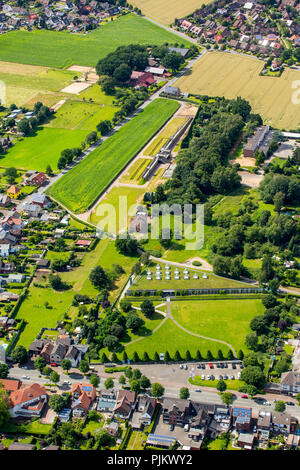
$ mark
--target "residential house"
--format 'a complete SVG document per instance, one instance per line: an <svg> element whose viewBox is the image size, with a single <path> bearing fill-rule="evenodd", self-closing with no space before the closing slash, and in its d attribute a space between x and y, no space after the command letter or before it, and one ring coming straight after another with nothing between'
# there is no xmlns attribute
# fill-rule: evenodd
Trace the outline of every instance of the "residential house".
<svg viewBox="0 0 300 470"><path fill-rule="evenodd" d="M43 357L47 364L51 363L51 355L54 348L55 347L53 343L49 342L47 342L43 347L39 354L42 358ZM41 340L36 340L39 341Z"/></svg>
<svg viewBox="0 0 300 470"><path fill-rule="evenodd" d="M257 128L254 134L247 142L244 146L243 149L243 153L245 157L249 157L254 158L255 151L257 150L261 151L261 150L265 152L265 156L267 153L267 151L269 147L269 143L266 149L264 143L269 133L269 126L262 126Z"/></svg>
<svg viewBox="0 0 300 470"><path fill-rule="evenodd" d="M111 437L118 437L119 425L117 421L112 421L112 422L106 425L105 428L109 435L113 436Z"/></svg>
<svg viewBox="0 0 300 470"><path fill-rule="evenodd" d="M143 395L138 398L136 410L134 412L132 418L132 427L139 429L143 425L150 425L154 414L157 403L157 399L147 396L149 395Z"/></svg>
<svg viewBox="0 0 300 470"><path fill-rule="evenodd" d="M22 382L20 380L16 379L0 379L0 387L1 385L8 394L9 394L18 390L19 390Z"/></svg>
<svg viewBox="0 0 300 470"><path fill-rule="evenodd" d="M26 179L26 184L28 185L32 185L40 187L44 185L47 181L48 183L48 178L46 174L42 172L35 172L37 173L33 174Z"/></svg>
<svg viewBox="0 0 300 470"><path fill-rule="evenodd" d="M30 357L38 355L40 355L40 354L43 349L45 345L49 343L49 341L44 339L38 339L29 345L28 349L29 355Z"/></svg>
<svg viewBox="0 0 300 470"><path fill-rule="evenodd" d="M247 433L243 433L239 434L237 442L238 446L243 448L247 450L251 450L253 449L254 441L255 438L253 434Z"/></svg>
<svg viewBox="0 0 300 470"><path fill-rule="evenodd" d="M271 426L273 433L278 433L287 435L291 433L295 433L297 426L297 419L291 416L290 414L272 411L272 421Z"/></svg>
<svg viewBox="0 0 300 470"><path fill-rule="evenodd" d="M8 257L11 252L10 248L10 244L6 243L5 244L1 243L0 246L0 257Z"/></svg>
<svg viewBox="0 0 300 470"><path fill-rule="evenodd" d="M181 94L181 92L179 88L178 87L166 86L164 93L169 96L175 97L179 97Z"/></svg>
<svg viewBox="0 0 300 470"><path fill-rule="evenodd" d="M259 439L263 440L267 440L269 437L271 425L272 413L268 411L265 411L261 410L258 417L257 422L257 426L256 424L258 435L259 433Z"/></svg>
<svg viewBox="0 0 300 470"><path fill-rule="evenodd" d="M133 71L131 75L130 80L131 84L136 88L145 87L147 88L155 83L155 80L152 74L148 72Z"/></svg>
<svg viewBox="0 0 300 470"><path fill-rule="evenodd" d="M12 199L17 199L20 195L22 190L15 185L11 185L7 191L7 196L11 198Z"/></svg>
<svg viewBox="0 0 300 470"><path fill-rule="evenodd" d="M102 391L104 392L100 392L97 405L97 410L101 412L107 412L112 413L115 407L116 403L116 396L114 392L112 390L111 392L107 391Z"/></svg>
<svg viewBox="0 0 300 470"><path fill-rule="evenodd" d="M6 207L11 203L11 199L8 195L4 194L0 194L0 207L1 207L5 208Z"/></svg>
<svg viewBox="0 0 300 470"><path fill-rule="evenodd" d="M32 195L31 200L32 204L36 204L40 206L42 208L46 208L50 206L51 205L51 201L49 200L45 194L36 193Z"/></svg>
<svg viewBox="0 0 300 470"><path fill-rule="evenodd" d="M118 418L129 419L130 416L136 405L136 393L132 391L124 390L119 390L116 403L114 410L114 416Z"/></svg>
<svg viewBox="0 0 300 470"><path fill-rule="evenodd" d="M251 408L241 407L233 407L232 415L233 417L233 423L235 426L237 432L246 432L246 433L251 431L252 423L252 410Z"/></svg>
<svg viewBox="0 0 300 470"><path fill-rule="evenodd" d="M9 398L10 400L10 406L9 411L12 417L27 417L40 416L44 406L46 404L48 396L45 387L44 387L36 383L12 392Z"/></svg>
<svg viewBox="0 0 300 470"><path fill-rule="evenodd" d="M24 274L9 274L9 275L6 279L8 284L9 283L22 283L24 282L26 278Z"/></svg>
<svg viewBox="0 0 300 470"><path fill-rule="evenodd" d="M73 416L80 417L86 415L91 405L94 401L96 397L96 390L94 386L90 384L86 383L77 383L73 384L72 391L72 396L73 402L72 404Z"/></svg>
<svg viewBox="0 0 300 470"><path fill-rule="evenodd" d="M55 363L60 364L61 362L64 358L68 350L68 346L60 343L56 343L50 355L50 363Z"/></svg>
<svg viewBox="0 0 300 470"><path fill-rule="evenodd" d="M286 372L281 375L280 386L280 393L291 395L296 394L300 392L300 372L289 371L287 372Z"/></svg>
<svg viewBox="0 0 300 470"><path fill-rule="evenodd" d="M15 451L32 451L36 449L36 446L33 444L24 443L18 442L13 442L8 446L8 450Z"/></svg>
<svg viewBox="0 0 300 470"><path fill-rule="evenodd" d="M83 355L81 351L75 346L71 344L64 358L70 360L71 363L74 368L78 367Z"/></svg>

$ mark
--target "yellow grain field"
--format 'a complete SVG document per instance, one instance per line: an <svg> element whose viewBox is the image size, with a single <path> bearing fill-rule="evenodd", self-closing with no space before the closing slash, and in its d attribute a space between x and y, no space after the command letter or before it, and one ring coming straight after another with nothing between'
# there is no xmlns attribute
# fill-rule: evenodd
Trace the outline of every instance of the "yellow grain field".
<svg viewBox="0 0 300 470"><path fill-rule="evenodd" d="M203 4L207 4L212 2L212 0L201 0L200 2L196 0L167 0L163 1L159 0L132 0L130 3L134 6L139 8L144 15L155 20L164 25L169 25L173 22L175 18L182 18L200 8Z"/></svg>
<svg viewBox="0 0 300 470"><path fill-rule="evenodd" d="M252 111L261 115L265 123L281 129L290 130L297 129L300 124L300 114L299 93L291 85L297 86L299 91L300 72L295 70L287 69L282 73L281 77L266 77L259 75L263 67L263 62L258 59L231 53L209 52L202 57L194 66L191 73L180 78L175 84L184 92L214 96L223 96L230 99L240 96L248 100L252 107Z"/></svg>

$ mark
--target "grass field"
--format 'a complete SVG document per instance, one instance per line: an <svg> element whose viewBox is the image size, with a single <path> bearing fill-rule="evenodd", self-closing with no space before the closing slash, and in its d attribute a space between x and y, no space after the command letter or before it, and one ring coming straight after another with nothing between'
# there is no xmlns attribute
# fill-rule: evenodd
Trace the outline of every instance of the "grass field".
<svg viewBox="0 0 300 470"><path fill-rule="evenodd" d="M59 91L69 84L74 76L74 73L66 70L60 70L43 67L31 66L20 64L12 64L11 68L6 62L0 62L0 80L4 82L6 87L6 106L13 103L18 106L34 104L37 101L41 101L41 96L44 96L44 101L51 102L51 105L57 102L66 96Z"/></svg>
<svg viewBox="0 0 300 470"><path fill-rule="evenodd" d="M294 70L286 69L279 78L275 77L268 77L258 76L264 64L258 59L239 55L219 52L210 52L206 54L194 65L192 73L182 77L176 82L176 86L180 87L181 91L197 94L205 94L213 96L224 96L230 99L240 96L248 100L252 107L252 111L261 115L265 123L281 129L296 129L300 123L300 119L297 106L292 101L292 94L296 91L293 91L292 86L293 82L300 79L300 72Z"/></svg>
<svg viewBox="0 0 300 470"><path fill-rule="evenodd" d="M78 130L75 132L69 129L60 129L45 127L40 127L38 131L34 135L28 136L7 151L4 155L0 156L0 165L6 167L14 166L21 169L44 171L49 163L53 170L57 170L57 163L59 159L61 151L67 148L79 147L81 143L85 139L87 132L83 130Z"/></svg>
<svg viewBox="0 0 300 470"><path fill-rule="evenodd" d="M264 308L261 299L251 299L223 300L177 301L171 302L171 309L173 317L183 326L190 331L205 336L225 341L232 345L237 352L240 349L244 350L247 349L244 343L245 337L250 331L249 323L254 316L263 314Z"/></svg>
<svg viewBox="0 0 300 470"><path fill-rule="evenodd" d="M210 0L204 0L200 2L196 0L189 0L184 2L181 0L166 0L165 2L161 2L161 0L132 0L131 4L140 9L144 15L157 21L162 24L167 25L171 24L175 18L182 18L187 15L192 13L199 8L204 4L212 3Z"/></svg>
<svg viewBox="0 0 300 470"><path fill-rule="evenodd" d="M144 271L142 275L134 283L131 289L176 289L192 289L229 288L249 287L248 285L234 280L216 276L215 274L206 273L207 279L202 279L203 272L196 271L197 270L188 269L189 273L189 279L183 279L183 268L177 268L180 274L180 279L178 280L174 279L174 266L170 266L170 276L171 280L165 280L165 271L163 263L161 266L161 280L156 280L155 276L157 267L153 266L149 268L152 272L152 280L147 280L147 271ZM200 279L193 279L193 275L196 272Z"/></svg>
<svg viewBox="0 0 300 470"><path fill-rule="evenodd" d="M132 44L162 44L166 42L170 44L178 43L178 36L134 14L130 14L118 19L90 32L86 35L42 30L38 31L13 31L0 36L0 60L5 61L36 65L41 65L55 67L67 67L72 65L95 66L98 60L115 50L118 46ZM180 38L180 43L187 45L192 44Z"/></svg>
<svg viewBox="0 0 300 470"><path fill-rule="evenodd" d="M141 202L145 191L143 188L125 187L113 187L108 194L99 204L92 213L89 220L100 227L100 226L107 231L114 234L127 228L129 222L130 216L132 216L136 213L136 209L139 201ZM128 212L122 209L120 211L119 201L121 197L126 199ZM107 212L107 204L113 206L109 208L109 212ZM109 223L107 221L109 217Z"/></svg>
<svg viewBox="0 0 300 470"><path fill-rule="evenodd" d="M160 149L162 147L166 144L170 137L172 137L176 132L184 123L187 120L184 118L175 118L171 120L171 121L159 134L149 145L145 150L144 155L154 156Z"/></svg>
<svg viewBox="0 0 300 470"><path fill-rule="evenodd" d="M115 283L114 287L110 293L110 300L115 300L122 286L126 280L134 263L136 262L136 258L127 257L118 253L113 242L108 239L104 239L99 242L94 250L85 254L79 267L67 272L60 273L62 279L73 287L69 290L59 292L55 292L49 288L37 287L31 284L28 297L24 300L17 314L17 319L24 319L27 323L25 328L20 337L18 344L22 344L26 347L34 340L42 327L46 327L51 328L56 327L57 321L61 319L71 306L74 294L78 293L95 297L98 293L89 280L89 276L92 269L99 264L105 269L111 269L113 263L120 264L123 268L125 272ZM45 308L45 302L48 302L51 308ZM53 252L51 252L50 259L54 258Z"/></svg>
<svg viewBox="0 0 300 470"><path fill-rule="evenodd" d="M178 108L178 103L170 100L158 99L151 103L141 112L88 156L79 164L72 169L50 188L49 194L72 211L79 213L85 211L100 195L110 183L144 146L149 140L162 126Z"/></svg>
<svg viewBox="0 0 300 470"><path fill-rule="evenodd" d="M168 351L172 357L177 349L183 357L188 349L194 357L199 349L203 357L208 350L211 350L213 355L217 355L218 350L221 349L224 355L228 354L228 349L225 345L216 342L195 337L186 333L173 323L171 319L167 319L161 327L153 334L136 342L126 346L125 350L129 358L131 358L135 350L141 358L145 351L148 353L150 358L153 358L155 352L162 353ZM175 337L177 341L173 341Z"/></svg>

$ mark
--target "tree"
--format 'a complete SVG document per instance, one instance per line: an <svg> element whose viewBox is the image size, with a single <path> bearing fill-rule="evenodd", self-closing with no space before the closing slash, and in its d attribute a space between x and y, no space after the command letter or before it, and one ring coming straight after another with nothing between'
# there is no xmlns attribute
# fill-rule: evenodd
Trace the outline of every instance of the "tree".
<svg viewBox="0 0 300 470"><path fill-rule="evenodd" d="M155 351L154 356L154 360L155 362L159 362L160 360L159 353L158 355L157 351Z"/></svg>
<svg viewBox="0 0 300 470"><path fill-rule="evenodd" d="M243 360L244 356L244 354L242 350L239 350L237 356L237 357L239 360Z"/></svg>
<svg viewBox="0 0 300 470"><path fill-rule="evenodd" d="M120 302L120 307L123 311L123 312L127 313L132 310L132 306L131 302L127 299L122 299Z"/></svg>
<svg viewBox="0 0 300 470"><path fill-rule="evenodd" d="M273 199L274 205L274 210L279 213L284 204L285 200L285 194L282 192L280 191L275 194Z"/></svg>
<svg viewBox="0 0 300 470"><path fill-rule="evenodd" d="M68 359L63 359L61 362L61 366L63 370L68 372L71 369L72 365L71 361Z"/></svg>
<svg viewBox="0 0 300 470"><path fill-rule="evenodd" d="M174 52L170 52L164 56L161 62L163 66L167 68L173 70L171 71L176 72L184 62L184 58L181 55L181 54Z"/></svg>
<svg viewBox="0 0 300 470"><path fill-rule="evenodd" d="M107 355L104 353L102 353L101 358L101 362L103 363L107 363L109 361Z"/></svg>
<svg viewBox="0 0 300 470"><path fill-rule="evenodd" d="M129 366L125 371L125 376L130 379L131 377L132 379L133 374L132 370Z"/></svg>
<svg viewBox="0 0 300 470"><path fill-rule="evenodd" d="M46 362L44 358L40 356L38 356L35 360L34 362L34 366L36 370L42 371L42 369L46 366Z"/></svg>
<svg viewBox="0 0 300 470"><path fill-rule="evenodd" d="M218 360L222 361L223 359L224 361L224 356L222 350L218 350L217 356Z"/></svg>
<svg viewBox="0 0 300 470"><path fill-rule="evenodd" d="M275 411L278 412L284 412L286 409L286 405L284 401L280 401L280 400L275 403Z"/></svg>
<svg viewBox="0 0 300 470"><path fill-rule="evenodd" d="M7 394L5 390L0 386L0 428L2 428L10 419L10 412L9 414L8 407L9 403Z"/></svg>
<svg viewBox="0 0 300 470"><path fill-rule="evenodd" d="M295 397L297 401L299 406L300 406L300 393L297 393L297 395Z"/></svg>
<svg viewBox="0 0 300 470"><path fill-rule="evenodd" d="M114 387L114 383L112 378L107 378L104 383L104 385L105 389L109 389Z"/></svg>
<svg viewBox="0 0 300 470"><path fill-rule="evenodd" d="M100 429L100 430L96 432L94 436L95 442L95 447L94 447L97 451L97 449L105 447L114 442L114 439L108 433L105 429Z"/></svg>
<svg viewBox="0 0 300 470"><path fill-rule="evenodd" d="M126 382L126 380L124 376L125 375L121 375L119 378L119 383L121 384L125 384Z"/></svg>
<svg viewBox="0 0 300 470"><path fill-rule="evenodd" d="M178 350L177 349L174 355L174 361L182 361L181 355L180 354Z"/></svg>
<svg viewBox="0 0 300 470"><path fill-rule="evenodd" d="M258 338L256 334L255 333L251 333L247 335L246 334L245 342L246 346L250 349L256 350L258 345Z"/></svg>
<svg viewBox="0 0 300 470"><path fill-rule="evenodd" d="M101 134L103 136L107 135L112 129L112 125L111 121L107 120L103 120L105 121L101 121L97 126L97 129Z"/></svg>
<svg viewBox="0 0 300 470"><path fill-rule="evenodd" d="M213 356L210 350L207 351L206 359L209 361L213 360Z"/></svg>
<svg viewBox="0 0 300 470"><path fill-rule="evenodd" d="M92 131L94 132L89 133L86 138L86 140L85 138L87 144L90 145L94 144L98 139L98 136L96 131Z"/></svg>
<svg viewBox="0 0 300 470"><path fill-rule="evenodd" d="M132 361L135 362L139 362L140 360L138 353L135 351L133 352Z"/></svg>
<svg viewBox="0 0 300 470"><path fill-rule="evenodd" d="M50 378L51 382L56 383L58 383L60 380L60 376L56 371L52 371L50 375Z"/></svg>
<svg viewBox="0 0 300 470"><path fill-rule="evenodd" d="M65 397L59 394L53 394L55 395L51 395L49 399L49 406L54 412L59 413L66 405L66 401Z"/></svg>
<svg viewBox="0 0 300 470"><path fill-rule="evenodd" d="M150 387L151 384L149 378L143 375L142 375L140 379L140 385L142 389L146 389Z"/></svg>
<svg viewBox="0 0 300 470"><path fill-rule="evenodd" d="M137 380L141 378L142 374L140 370L138 369L134 369L133 372L133 378Z"/></svg>
<svg viewBox="0 0 300 470"><path fill-rule="evenodd" d="M18 173L17 169L13 167L8 167L4 172L3 176L5 176L6 177L9 184L13 184L14 183L16 178L18 177Z"/></svg>
<svg viewBox="0 0 300 470"><path fill-rule="evenodd" d="M259 389L263 388L265 384L265 377L263 371L257 366L247 366L242 370L240 379L241 378L247 385L253 385L257 387Z"/></svg>
<svg viewBox="0 0 300 470"><path fill-rule="evenodd" d="M182 399L188 399L190 395L189 389L186 387L182 387L181 389L180 387L179 397Z"/></svg>
<svg viewBox="0 0 300 470"><path fill-rule="evenodd" d="M25 363L28 359L28 355L27 351L25 347L21 345L18 345L13 351L11 354L11 357L14 362L21 364Z"/></svg>
<svg viewBox="0 0 300 470"><path fill-rule="evenodd" d="M234 356L232 351L231 348L228 352L226 358L227 356L227 360L233 360L234 358Z"/></svg>
<svg viewBox="0 0 300 470"><path fill-rule="evenodd" d="M232 393L228 392L223 392L221 396L222 402L228 406L232 404L234 400L234 397Z"/></svg>
<svg viewBox="0 0 300 470"><path fill-rule="evenodd" d="M111 351L115 351L118 349L119 345L119 341L117 337L112 335L108 335L104 338L103 342L103 346L108 348L110 352Z"/></svg>
<svg viewBox="0 0 300 470"><path fill-rule="evenodd" d="M89 278L91 282L94 286L96 288L99 290L104 289L109 286L109 280L106 273L105 272L101 266L96 266L91 272Z"/></svg>
<svg viewBox="0 0 300 470"><path fill-rule="evenodd" d="M143 301L140 307L141 308L141 312L148 318L152 318L155 313L155 308L152 301L148 300L144 300L146 301Z"/></svg>
<svg viewBox="0 0 300 470"><path fill-rule="evenodd" d="M130 386L131 390L136 392L138 395L140 392L140 384L137 380L133 379L130 382Z"/></svg>
<svg viewBox="0 0 300 470"><path fill-rule="evenodd" d="M4 363L0 363L0 379L4 379L8 376L9 370L8 365ZM1 387L1 382L0 385Z"/></svg>
<svg viewBox="0 0 300 470"><path fill-rule="evenodd" d="M48 164L46 168L46 173L48 176L52 176L53 172L53 171L50 165Z"/></svg>
<svg viewBox="0 0 300 470"><path fill-rule="evenodd" d="M26 136L30 133L31 127L30 129L30 125L27 119L25 118L23 119L22 119L18 122L17 127L18 132Z"/></svg>
<svg viewBox="0 0 300 470"><path fill-rule="evenodd" d="M90 382L96 389L99 386L100 382L100 378L95 374L91 374L90 378Z"/></svg>
<svg viewBox="0 0 300 470"><path fill-rule="evenodd" d="M253 385L247 385L246 389L248 394L250 397L254 397L257 393L257 388Z"/></svg>
<svg viewBox="0 0 300 470"><path fill-rule="evenodd" d="M163 396L165 390L163 386L160 384L156 382L157 383L153 383L151 389L151 393L154 397L158 398L162 396Z"/></svg>
<svg viewBox="0 0 300 470"><path fill-rule="evenodd" d="M127 317L126 324L126 328L128 328L132 330L133 332L137 332L144 324L144 320L143 319L139 317L137 313L133 312L134 313L130 313Z"/></svg>
<svg viewBox="0 0 300 470"><path fill-rule="evenodd" d="M166 362L170 362L171 360L171 359L170 355L168 351L165 351L164 356L165 363Z"/></svg>
<svg viewBox="0 0 300 470"><path fill-rule="evenodd" d="M126 64L121 64L120 66L116 68L113 74L113 78L118 82L123 83L128 82L131 76L131 68Z"/></svg>
<svg viewBox="0 0 300 470"><path fill-rule="evenodd" d="M216 387L219 392L224 392L227 388L227 386L224 380L220 379L218 382Z"/></svg>
<svg viewBox="0 0 300 470"><path fill-rule="evenodd" d="M79 364L78 369L84 374L86 374L89 370L89 365L88 361L87 361L83 359Z"/></svg>

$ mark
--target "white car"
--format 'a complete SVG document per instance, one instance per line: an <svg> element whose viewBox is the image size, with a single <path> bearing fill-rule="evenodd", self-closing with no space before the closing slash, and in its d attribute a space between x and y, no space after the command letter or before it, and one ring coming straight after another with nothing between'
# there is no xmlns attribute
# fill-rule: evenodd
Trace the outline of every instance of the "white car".
<svg viewBox="0 0 300 470"><path fill-rule="evenodd" d="M205 375L201 375L201 379L204 380L205 380Z"/></svg>
<svg viewBox="0 0 300 470"><path fill-rule="evenodd" d="M28 376L22 376L23 379L30 380L30 377Z"/></svg>
<svg viewBox="0 0 300 470"><path fill-rule="evenodd" d="M206 379L207 377L207 380L210 380L210 375L207 375Z"/></svg>

